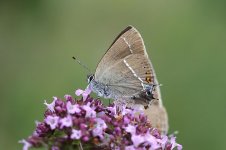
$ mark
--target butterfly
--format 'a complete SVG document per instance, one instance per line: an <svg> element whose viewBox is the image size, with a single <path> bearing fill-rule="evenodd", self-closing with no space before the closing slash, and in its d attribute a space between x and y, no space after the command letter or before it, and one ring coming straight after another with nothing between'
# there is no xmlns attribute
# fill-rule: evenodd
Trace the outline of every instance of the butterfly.
<svg viewBox="0 0 226 150"><path fill-rule="evenodd" d="M132 26L128 26L118 35L104 55L98 64L96 69L95 74L88 76L89 88L99 96L125 102L129 107L133 107L137 105L137 104L145 107L148 114L151 120L155 120L156 124L155 126L160 126L157 128L162 128L163 132L167 132L168 128L168 123L167 114L162 104L160 91L159 84L157 80L155 72L152 64L147 53L143 40L140 33ZM149 104L153 103L153 105Z"/></svg>

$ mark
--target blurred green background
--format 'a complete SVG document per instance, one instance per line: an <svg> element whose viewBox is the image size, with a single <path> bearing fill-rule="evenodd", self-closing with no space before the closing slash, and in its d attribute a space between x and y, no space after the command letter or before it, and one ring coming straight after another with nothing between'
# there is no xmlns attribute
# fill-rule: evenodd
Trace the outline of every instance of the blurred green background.
<svg viewBox="0 0 226 150"><path fill-rule="evenodd" d="M58 0L28 0L24 1L0 1L0 63L1 67L0 80L1 95L0 108L0 150L7 149L14 150L21 149L21 145L17 141L30 135L35 127L34 120L43 120L44 104L44 99L51 101L53 96L62 97L66 94L74 94L75 89L87 86L86 77L86 71L72 60L71 56L76 56L93 70L102 56L118 33L128 25L133 25L140 31L143 37L150 57L157 73L159 82L163 84L161 88L164 102L169 115L170 133L178 130L177 141L182 144L186 150L202 150L225 149L226 145L225 139L226 131L226 78L225 60L226 56L226 1L192 0L154 0L150 1L140 0L126 0L117 2L102 0L91 1L71 0L66 1Z"/></svg>

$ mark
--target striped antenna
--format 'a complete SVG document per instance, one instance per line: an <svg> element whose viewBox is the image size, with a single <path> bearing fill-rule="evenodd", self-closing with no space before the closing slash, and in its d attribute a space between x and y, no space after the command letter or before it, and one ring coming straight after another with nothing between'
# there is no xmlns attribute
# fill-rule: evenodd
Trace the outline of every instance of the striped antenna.
<svg viewBox="0 0 226 150"><path fill-rule="evenodd" d="M89 72L89 74L93 73L91 71L85 64L81 63L81 61L77 59L77 58L73 56L72 58L84 68Z"/></svg>

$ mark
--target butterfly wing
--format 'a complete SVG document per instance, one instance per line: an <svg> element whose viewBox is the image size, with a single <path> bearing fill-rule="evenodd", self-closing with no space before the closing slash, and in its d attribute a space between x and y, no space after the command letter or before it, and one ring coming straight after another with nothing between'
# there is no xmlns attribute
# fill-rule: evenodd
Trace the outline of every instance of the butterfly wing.
<svg viewBox="0 0 226 150"><path fill-rule="evenodd" d="M95 74L95 80L100 83L107 85L111 89L111 93L116 97L111 98L117 98L121 97L125 99L133 97L141 99L140 94L144 94L143 99L148 100L144 93L141 92L145 90L145 86L150 86L155 84L155 77L154 70L148 57L144 44L143 40L139 32L133 27L129 26L124 30L119 35L110 47L98 65Z"/></svg>
<svg viewBox="0 0 226 150"><path fill-rule="evenodd" d="M98 80L102 78L102 77L105 73L107 68L113 65L120 60L125 58L127 56L133 54L144 54L145 50L145 46L144 45L143 40L140 34L134 27L130 26L129 26L121 32L116 38L100 61L96 69L95 74L95 79Z"/></svg>
<svg viewBox="0 0 226 150"><path fill-rule="evenodd" d="M159 100L154 99L152 103L148 108L144 110L144 112L147 116L148 120L150 120L150 122L153 127L158 129L161 133L166 135L168 131L169 126L168 125L168 117L165 107L161 105Z"/></svg>

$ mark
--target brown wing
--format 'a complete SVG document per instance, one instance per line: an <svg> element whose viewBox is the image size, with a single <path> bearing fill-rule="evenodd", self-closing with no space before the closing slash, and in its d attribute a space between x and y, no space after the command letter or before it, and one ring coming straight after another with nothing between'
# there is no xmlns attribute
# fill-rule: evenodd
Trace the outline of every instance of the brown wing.
<svg viewBox="0 0 226 150"><path fill-rule="evenodd" d="M146 97L146 93L142 93L146 85L151 85L155 84L155 77L154 70L148 57L144 44L143 40L139 32L133 27L129 26L121 33L119 35L115 40L109 49L101 60L97 67L95 75L95 80L110 87L112 95L114 95L114 98L123 97L124 99L133 97L134 96L138 98L142 99L146 102L146 101L150 101L151 97Z"/></svg>
<svg viewBox="0 0 226 150"><path fill-rule="evenodd" d="M153 127L157 128L162 134L167 134L169 126L168 125L168 117L165 107L160 104L159 105L160 101L155 99L156 100L153 100L151 105L143 112L147 115L148 119Z"/></svg>
<svg viewBox="0 0 226 150"><path fill-rule="evenodd" d="M129 55L134 54L140 54L147 55L146 52L142 37L141 36L139 32L133 27L132 26L128 26L127 28L120 33L111 45L110 47L100 61L96 69L95 76L95 78L97 81L102 78L103 75L106 70L106 68L113 66L115 63Z"/></svg>
<svg viewBox="0 0 226 150"><path fill-rule="evenodd" d="M148 119L151 123L153 127L157 128L162 134L167 134L168 132L169 125L168 124L168 115L166 110L164 106L163 105L161 96L160 87L158 83L157 79L155 76L154 81L157 86L155 86L152 92L153 96L154 99L151 102L147 109L145 109L144 113L147 115Z"/></svg>

